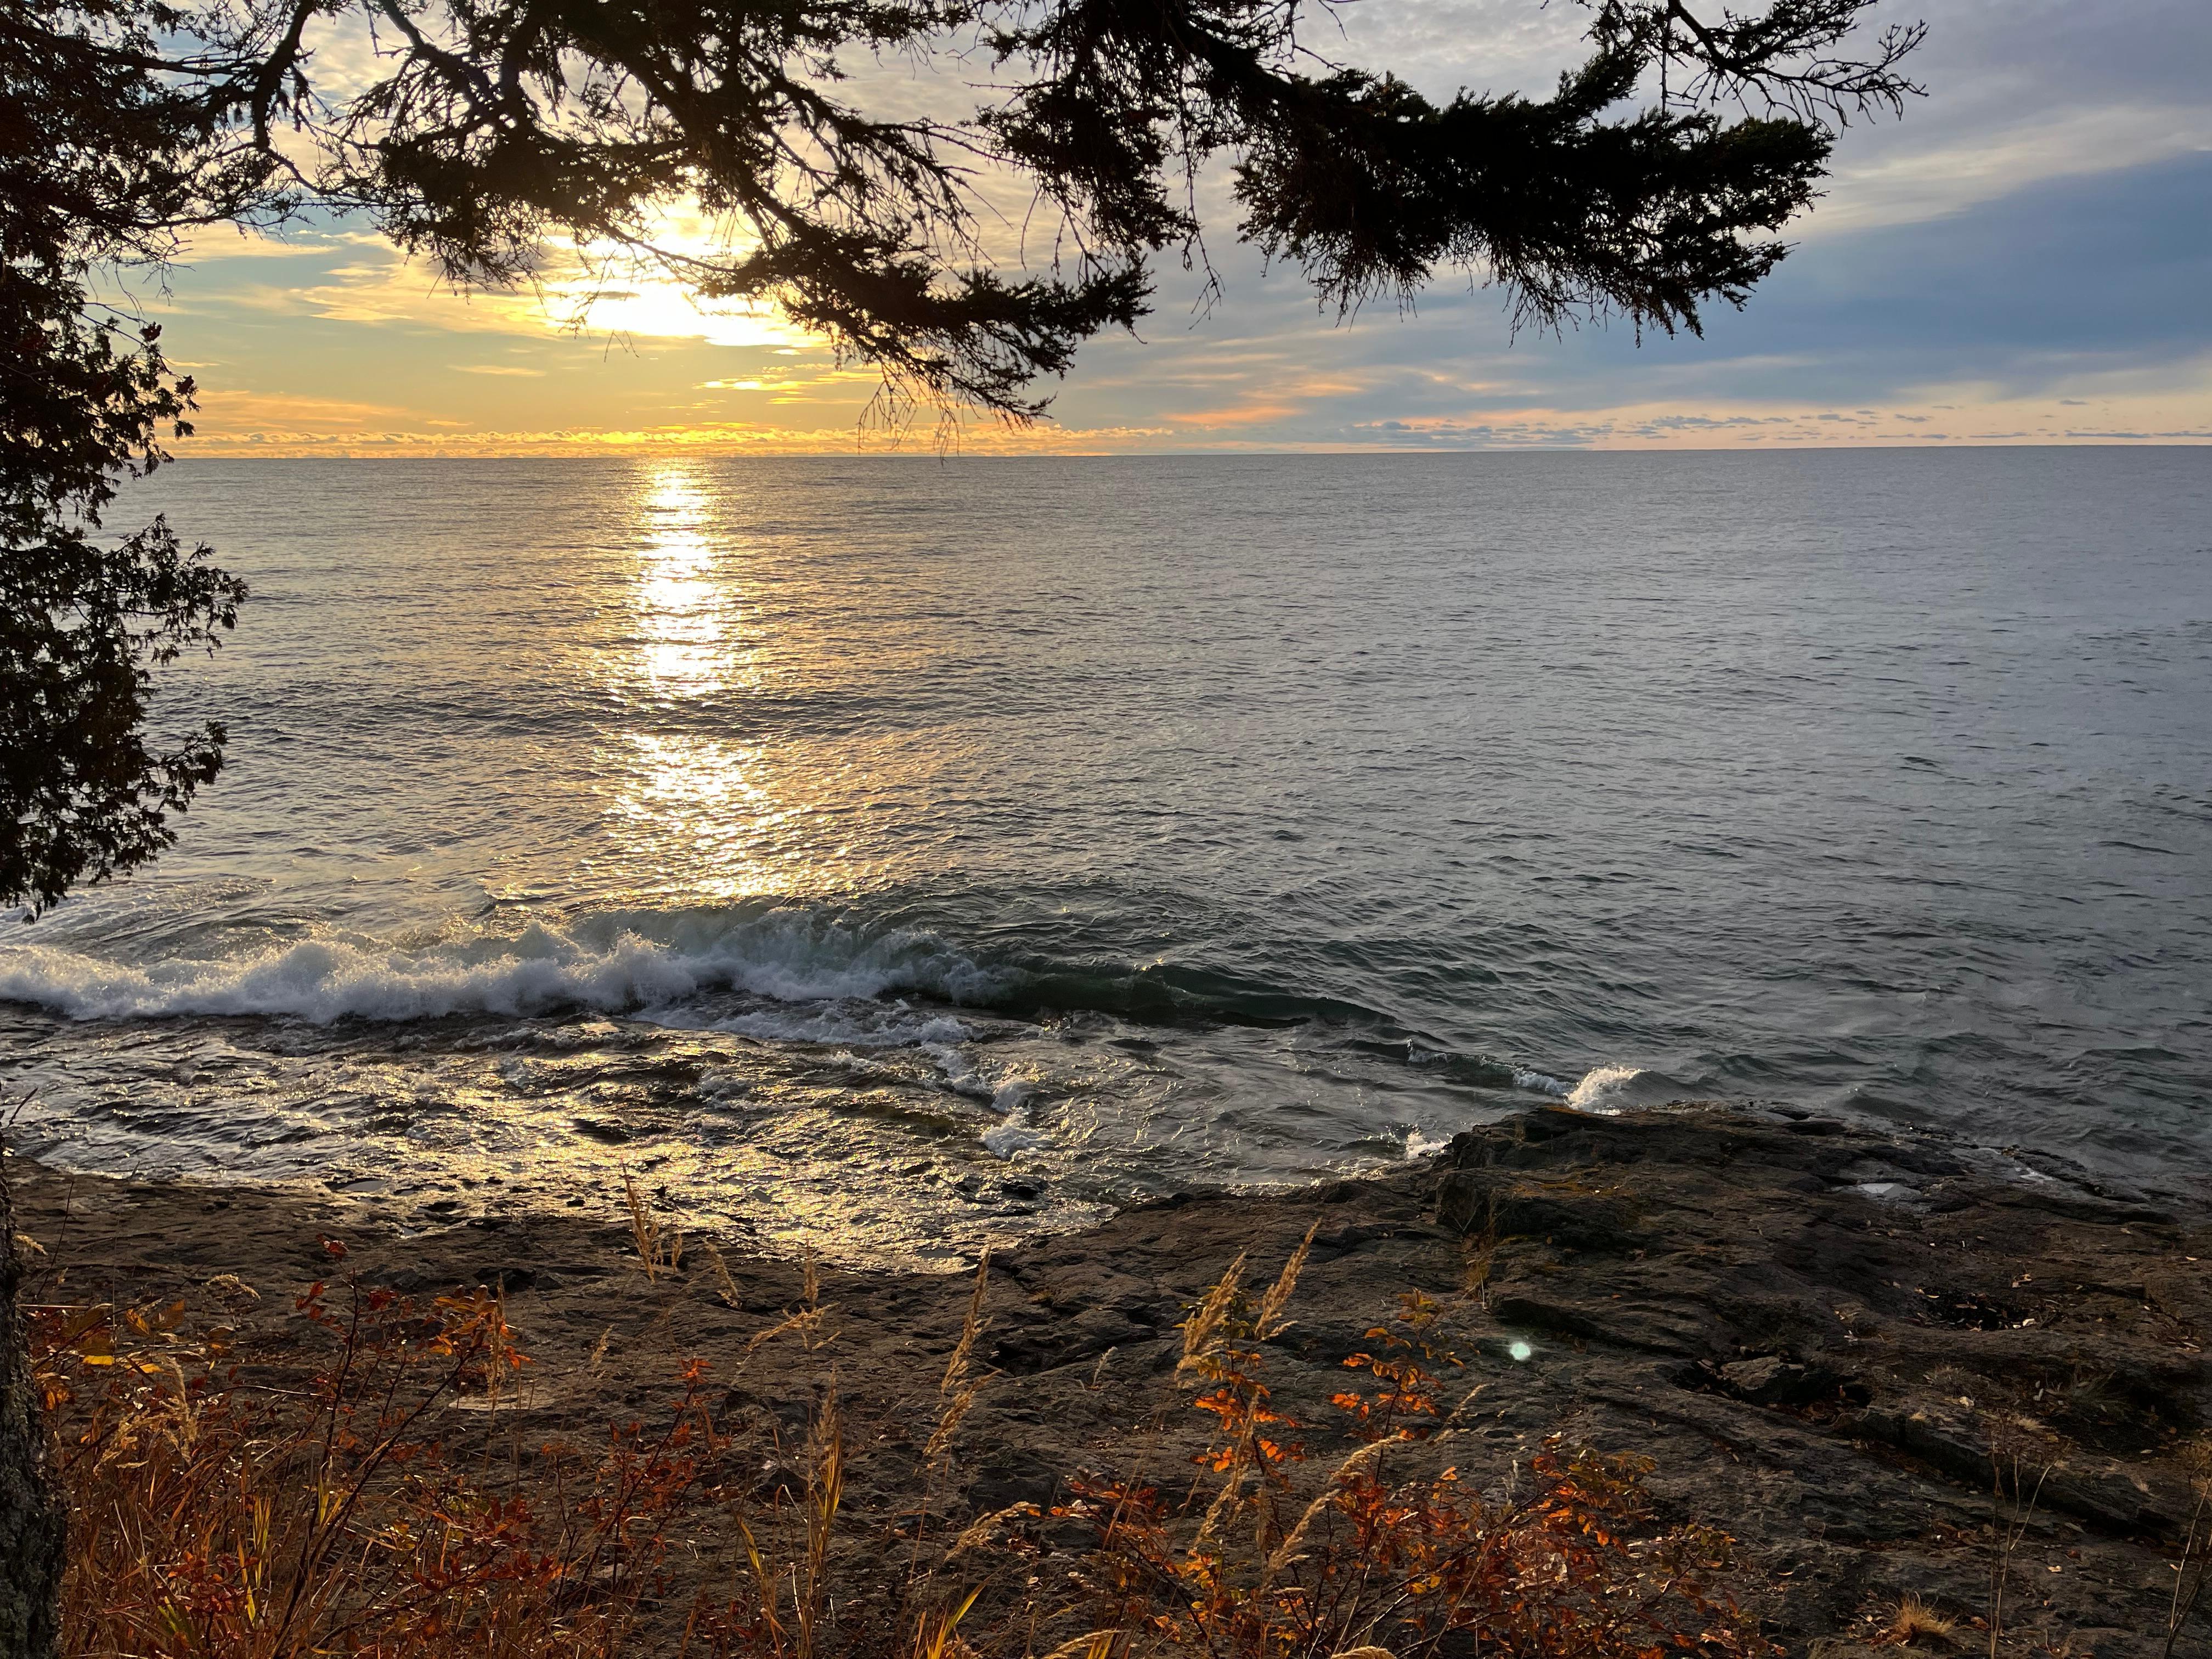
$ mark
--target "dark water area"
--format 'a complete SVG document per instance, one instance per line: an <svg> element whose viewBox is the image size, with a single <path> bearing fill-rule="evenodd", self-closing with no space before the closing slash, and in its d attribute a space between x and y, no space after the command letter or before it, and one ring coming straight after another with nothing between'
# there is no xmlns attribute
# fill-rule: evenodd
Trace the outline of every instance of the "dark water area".
<svg viewBox="0 0 2212 1659"><path fill-rule="evenodd" d="M1602 1106L1687 1094L1747 1097L1926 1127L2136 1180L2203 1180L2212 1151L2212 449L1401 457L183 463L129 501L216 544L255 592L233 644L181 673L163 718L227 720L234 758L158 867L0 934L0 1042L31 1151L80 1167L316 1182L418 1203L427 1220L507 1203L600 1200L619 1159L700 1216L775 1243L808 1234L854 1259L955 1259L998 1233L1080 1222L1137 1194L1373 1166L1547 1097Z"/></svg>

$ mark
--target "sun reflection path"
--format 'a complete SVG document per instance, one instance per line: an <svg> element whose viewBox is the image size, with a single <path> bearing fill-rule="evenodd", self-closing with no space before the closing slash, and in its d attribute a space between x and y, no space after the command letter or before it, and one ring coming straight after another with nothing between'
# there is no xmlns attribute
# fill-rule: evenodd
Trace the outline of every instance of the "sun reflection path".
<svg viewBox="0 0 2212 1659"><path fill-rule="evenodd" d="M722 902L749 896L812 895L865 884L866 873L853 866L836 800L857 781L788 733L762 736L746 700L762 687L774 643L754 636L760 611L740 602L755 548L714 521L718 491L710 476L679 463L653 468L641 478L633 501L638 551L627 595L630 641L612 671L624 717L602 748L599 764L611 796L606 826L620 848L620 878L632 898Z"/></svg>
<svg viewBox="0 0 2212 1659"><path fill-rule="evenodd" d="M684 469L663 468L649 477L639 512L647 538L633 600L642 641L642 666L654 692L662 696L695 696L714 688L731 667L725 617L733 598L718 578L705 529L706 495L698 480Z"/></svg>

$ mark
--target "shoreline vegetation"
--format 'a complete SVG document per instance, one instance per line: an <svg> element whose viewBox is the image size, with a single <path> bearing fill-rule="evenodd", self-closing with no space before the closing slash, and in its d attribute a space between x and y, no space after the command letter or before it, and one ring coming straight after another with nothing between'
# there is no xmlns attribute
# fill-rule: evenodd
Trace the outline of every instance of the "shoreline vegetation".
<svg viewBox="0 0 2212 1659"><path fill-rule="evenodd" d="M2012 1176L1948 1145L1797 1114L1692 1103L1605 1117L1547 1108L1464 1134L1426 1167L1267 1194L1204 1194L1127 1210L1088 1232L1033 1239L963 1276L852 1272L730 1254L616 1175L617 1224L572 1212L486 1218L410 1237L368 1205L274 1190L141 1183L12 1162L33 1349L73 1516L64 1614L70 1653L523 1655L1305 1656L1972 1653L2169 1656L2211 1653L2212 1439L2210 1214Z"/></svg>

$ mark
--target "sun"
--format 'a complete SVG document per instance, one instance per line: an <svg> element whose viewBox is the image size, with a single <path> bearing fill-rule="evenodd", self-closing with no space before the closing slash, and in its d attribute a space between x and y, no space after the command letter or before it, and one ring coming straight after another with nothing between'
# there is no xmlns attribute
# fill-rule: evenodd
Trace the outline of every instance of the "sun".
<svg viewBox="0 0 2212 1659"><path fill-rule="evenodd" d="M537 302L550 322L595 334L669 339L696 339L720 347L799 349L820 343L782 318L771 306L710 305L700 301L684 287L661 276L638 273L613 283L596 281L587 270L541 287Z"/></svg>
<svg viewBox="0 0 2212 1659"><path fill-rule="evenodd" d="M532 296L549 321L598 333L644 337L696 339L724 347L795 349L822 343L818 338L787 320L772 303L756 301L704 302L651 258L616 244L554 243ZM757 240L740 229L714 223L692 204L665 209L646 228L641 241L672 255L725 260L746 254Z"/></svg>

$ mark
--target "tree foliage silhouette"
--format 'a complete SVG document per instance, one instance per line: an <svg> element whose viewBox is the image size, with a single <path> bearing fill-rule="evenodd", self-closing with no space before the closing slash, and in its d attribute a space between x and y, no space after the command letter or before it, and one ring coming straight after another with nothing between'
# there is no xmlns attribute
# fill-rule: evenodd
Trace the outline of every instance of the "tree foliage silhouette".
<svg viewBox="0 0 2212 1659"><path fill-rule="evenodd" d="M1705 15L1685 0L1589 0L1590 55L1547 99L1468 94L1438 104L1390 75L1332 65L1312 52L1300 0L219 0L194 11L137 0L6 0L0 41L140 82L123 107L177 127L157 135L168 215L196 223L253 182L256 204L353 207L459 283L513 283L538 269L550 238L656 260L708 298L769 302L911 390L1023 418L1041 411L1035 383L1064 372L1082 340L1144 314L1157 256L1204 257L1201 170L1226 158L1240 235L1300 265L1336 305L1415 291L1441 268L1464 266L1504 285L1529 321L1618 313L1640 326L1695 329L1708 302L1739 303L1784 252L1771 234L1811 198L1837 118L1903 102L1916 25L1849 49L1869 0L1769 0L1754 13ZM955 70L938 114L872 111L848 93L857 59L892 55ZM1054 254L1034 272L993 256L989 180L1026 185ZM663 211L694 204L722 234L705 252L655 241ZM25 100L76 95L47 84Z"/></svg>
<svg viewBox="0 0 2212 1659"><path fill-rule="evenodd" d="M157 329L101 304L94 285L124 267L159 264L189 227L265 210L270 164L224 139L226 119L188 77L158 69L161 38L179 20L166 9L81 11L26 9L9 0L0 7L0 904L51 905L73 886L142 863L174 838L168 819L220 766L222 730L213 725L156 749L144 730L154 669L231 625L246 590L158 518L118 541L100 522L122 480L161 465L163 439L188 433L193 385L168 370Z"/></svg>

